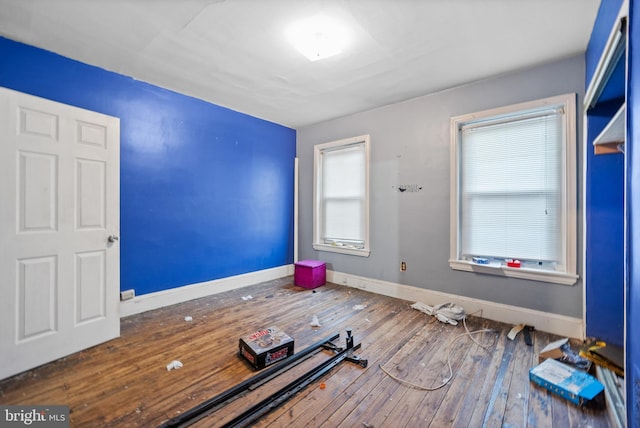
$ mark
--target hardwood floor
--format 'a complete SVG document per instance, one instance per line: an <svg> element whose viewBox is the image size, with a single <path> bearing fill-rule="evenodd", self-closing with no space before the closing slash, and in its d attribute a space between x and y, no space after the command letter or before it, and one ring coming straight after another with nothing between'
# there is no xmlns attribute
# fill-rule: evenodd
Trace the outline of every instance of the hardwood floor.
<svg viewBox="0 0 640 428"><path fill-rule="evenodd" d="M263 327L277 326L295 339L295 350L299 351L336 333L342 334L337 344L343 347L346 328L351 328L356 341L363 347L356 353L369 361L367 369L346 361L254 424L259 427L526 427L609 427L606 411L600 408L580 408L528 382L528 369L537 364L538 350L559 337L536 331L533 346L527 346L521 336L510 342L506 336L512 326L469 316L467 324L470 331L487 328L498 332L473 335L477 343L466 336L464 327L444 324L410 307L412 303L330 283L313 291L294 286L291 277L252 286L124 318L121 337L111 341L0 382L0 404L49 405L70 405L72 427L116 427L155 426L257 374L238 355L238 339ZM305 370L330 356L330 352L323 351L288 372L194 424L199 427L220 426L249 406L298 376ZM454 375L452 381L443 388L427 391L394 380L382 370L381 365L392 375L423 388L438 386L448 374L446 362L449 357ZM175 359L184 363L181 369L167 371L166 366ZM310 327L313 314L318 317L321 327Z"/></svg>

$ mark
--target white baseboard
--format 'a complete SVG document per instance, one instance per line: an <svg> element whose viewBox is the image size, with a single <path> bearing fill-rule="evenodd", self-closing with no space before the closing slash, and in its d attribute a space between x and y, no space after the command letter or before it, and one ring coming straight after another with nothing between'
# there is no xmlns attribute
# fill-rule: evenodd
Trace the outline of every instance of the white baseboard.
<svg viewBox="0 0 640 428"><path fill-rule="evenodd" d="M509 324L518 324L523 323L534 326L538 330L572 338L584 339L583 323L581 319L514 306L400 284L327 270L327 281L384 295L414 302L418 301L430 305L448 302L456 303L462 306L466 313ZM120 302L120 316L124 317L183 302L292 275L294 271L294 264L215 280L137 296L133 299Z"/></svg>
<svg viewBox="0 0 640 428"><path fill-rule="evenodd" d="M200 283L193 284L172 289L137 296L133 299L120 302L120 316L124 317L203 297L268 281L292 275L294 271L294 265L287 265L278 267Z"/></svg>
<svg viewBox="0 0 640 428"><path fill-rule="evenodd" d="M515 325L522 323L533 326L538 330L571 338L585 339L582 319L488 301L405 285L331 271L327 271L327 281L384 295L414 302L420 302L430 305L450 302L458 304L464 308L466 313L480 316L484 318Z"/></svg>

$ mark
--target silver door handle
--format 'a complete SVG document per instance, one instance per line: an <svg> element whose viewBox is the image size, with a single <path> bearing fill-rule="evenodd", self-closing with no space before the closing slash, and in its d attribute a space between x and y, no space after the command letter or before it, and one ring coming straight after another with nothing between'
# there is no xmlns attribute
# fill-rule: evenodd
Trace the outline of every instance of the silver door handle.
<svg viewBox="0 0 640 428"><path fill-rule="evenodd" d="M116 235L111 235L108 237L108 241L112 243L119 240L119 237Z"/></svg>

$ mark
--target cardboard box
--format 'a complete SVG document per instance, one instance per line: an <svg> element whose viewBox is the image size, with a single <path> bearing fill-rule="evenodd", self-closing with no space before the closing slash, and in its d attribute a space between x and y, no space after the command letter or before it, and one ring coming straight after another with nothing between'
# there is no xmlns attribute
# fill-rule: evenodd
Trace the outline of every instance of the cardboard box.
<svg viewBox="0 0 640 428"><path fill-rule="evenodd" d="M568 343L569 338L565 338L554 342L550 343L540 352L539 357L539 363L542 363L545 359L549 358L554 359L561 359L565 355L564 350L565 347Z"/></svg>
<svg viewBox="0 0 640 428"><path fill-rule="evenodd" d="M239 354L243 357L257 370L261 369L284 359L294 354L294 339L278 329L277 327L269 327L240 338L239 343Z"/></svg>
<svg viewBox="0 0 640 428"><path fill-rule="evenodd" d="M309 289L313 289L323 285L326 283L326 262L315 260L304 260L295 263L294 274L294 284Z"/></svg>
<svg viewBox="0 0 640 428"><path fill-rule="evenodd" d="M529 371L529 377L531 381L568 400L579 406L584 404L593 399L604 390L604 386L596 379L592 376L574 368L553 359L548 359L543 362Z"/></svg>

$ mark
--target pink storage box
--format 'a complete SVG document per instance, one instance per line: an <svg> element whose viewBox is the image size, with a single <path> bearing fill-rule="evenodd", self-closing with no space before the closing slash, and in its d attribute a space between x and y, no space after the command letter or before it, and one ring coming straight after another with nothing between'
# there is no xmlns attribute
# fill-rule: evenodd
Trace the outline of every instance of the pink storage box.
<svg viewBox="0 0 640 428"><path fill-rule="evenodd" d="M294 284L309 289L313 289L323 285L326 283L326 262L315 260L304 260L295 263L294 274Z"/></svg>

